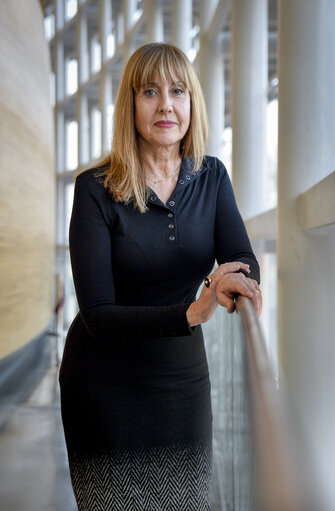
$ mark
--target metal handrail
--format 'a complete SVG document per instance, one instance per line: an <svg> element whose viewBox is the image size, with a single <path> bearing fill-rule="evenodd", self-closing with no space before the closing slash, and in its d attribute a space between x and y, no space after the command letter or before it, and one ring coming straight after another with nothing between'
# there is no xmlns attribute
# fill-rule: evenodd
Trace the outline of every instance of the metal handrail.
<svg viewBox="0 0 335 511"><path fill-rule="evenodd" d="M253 433L256 450L255 456L257 511L305 511L310 509L305 501L302 482L299 478L299 472L293 452L292 434L289 433L289 418L276 383L267 354L264 338L258 317L254 307L250 299L239 295L236 302L236 310L241 315L246 341L247 365L252 413Z"/></svg>

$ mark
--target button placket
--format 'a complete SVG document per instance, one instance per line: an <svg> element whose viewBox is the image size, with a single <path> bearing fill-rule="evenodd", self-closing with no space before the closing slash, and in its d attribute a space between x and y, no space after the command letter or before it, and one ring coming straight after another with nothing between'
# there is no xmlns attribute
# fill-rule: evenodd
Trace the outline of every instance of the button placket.
<svg viewBox="0 0 335 511"><path fill-rule="evenodd" d="M168 233L168 238L169 242L175 243L176 241L176 228L175 215L173 212L169 211L167 215L168 221L167 225ZM175 201L171 200L168 204L172 207L175 205Z"/></svg>

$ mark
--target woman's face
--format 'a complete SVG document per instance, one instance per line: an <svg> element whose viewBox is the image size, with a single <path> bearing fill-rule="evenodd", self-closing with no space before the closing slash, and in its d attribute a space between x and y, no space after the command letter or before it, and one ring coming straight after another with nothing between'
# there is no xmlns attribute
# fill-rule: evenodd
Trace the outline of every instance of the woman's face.
<svg viewBox="0 0 335 511"><path fill-rule="evenodd" d="M176 145L179 149L180 142L189 128L191 107L189 92L182 82L171 82L159 80L157 77L154 82L142 87L135 96L135 126L141 138L142 146L146 143L154 148L165 147Z"/></svg>

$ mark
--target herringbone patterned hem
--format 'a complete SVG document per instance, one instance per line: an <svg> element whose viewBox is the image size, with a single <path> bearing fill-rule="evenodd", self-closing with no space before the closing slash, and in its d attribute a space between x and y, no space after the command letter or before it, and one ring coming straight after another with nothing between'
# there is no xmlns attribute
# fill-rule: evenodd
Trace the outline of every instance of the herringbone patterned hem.
<svg viewBox="0 0 335 511"><path fill-rule="evenodd" d="M101 454L97 456L70 455L70 467L72 483L77 501L79 511L210 511L209 503L212 459L211 446L199 444L177 445L146 450L126 451Z"/></svg>

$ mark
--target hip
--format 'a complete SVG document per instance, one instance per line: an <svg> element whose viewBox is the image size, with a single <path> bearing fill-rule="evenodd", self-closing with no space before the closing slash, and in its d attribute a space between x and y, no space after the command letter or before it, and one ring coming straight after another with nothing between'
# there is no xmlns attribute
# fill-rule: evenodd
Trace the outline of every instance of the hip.
<svg viewBox="0 0 335 511"><path fill-rule="evenodd" d="M173 383L186 384L205 382L208 378L208 367L202 331L200 325L195 328L193 335L179 337L121 340L111 335L109 342L92 338L85 326L79 313L70 327L66 340L60 372L60 383L72 382L84 380L88 382L92 377L97 384L97 375L106 385L106 380L115 380L131 383L133 379L137 385L150 386Z"/></svg>

